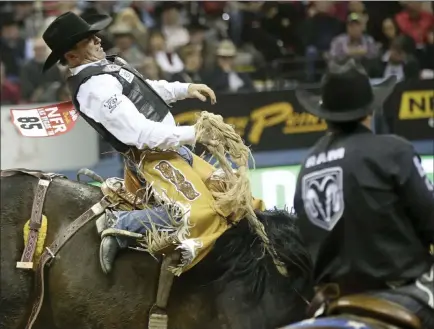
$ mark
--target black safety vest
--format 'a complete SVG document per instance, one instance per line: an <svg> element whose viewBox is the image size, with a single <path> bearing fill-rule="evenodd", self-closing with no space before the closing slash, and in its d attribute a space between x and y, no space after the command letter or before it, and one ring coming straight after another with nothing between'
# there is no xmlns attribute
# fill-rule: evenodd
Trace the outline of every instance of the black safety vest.
<svg viewBox="0 0 434 329"><path fill-rule="evenodd" d="M73 103L76 109L81 115L102 137L106 141L115 149L123 154L132 147L123 143L114 136L101 124L90 118L80 111L80 105L77 100L77 96L80 86L93 76L104 74L108 74L114 76L122 85L123 89L122 93L133 102L139 112L148 119L157 122L161 122L169 112L170 107L145 80L145 78L135 69L129 65L126 61L119 57L113 56L109 56L98 65L88 66L77 74L72 76L67 79L68 86L71 93ZM118 100L114 99L109 99L104 105L109 111L111 106L116 106Z"/></svg>

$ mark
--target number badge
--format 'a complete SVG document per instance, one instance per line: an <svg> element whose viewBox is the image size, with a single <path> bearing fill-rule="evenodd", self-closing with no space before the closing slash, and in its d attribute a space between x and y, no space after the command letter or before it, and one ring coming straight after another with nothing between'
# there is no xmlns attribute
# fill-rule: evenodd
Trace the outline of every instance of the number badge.
<svg viewBox="0 0 434 329"><path fill-rule="evenodd" d="M19 128L22 135L30 137L43 137L48 135L46 130L42 122L42 121L37 109L32 109L25 111L13 111L13 120L15 125Z"/></svg>

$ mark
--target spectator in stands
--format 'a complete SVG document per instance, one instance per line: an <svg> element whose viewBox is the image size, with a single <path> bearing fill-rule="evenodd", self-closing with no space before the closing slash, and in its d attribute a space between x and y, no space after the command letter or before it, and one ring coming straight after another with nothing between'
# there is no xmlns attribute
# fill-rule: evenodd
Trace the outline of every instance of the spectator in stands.
<svg viewBox="0 0 434 329"><path fill-rule="evenodd" d="M160 4L156 9L156 13L160 19L160 28L165 38L166 42L166 49L171 52L184 45L188 44L190 38L187 30L184 28L181 20L180 11L183 7L181 3L177 1L165 1Z"/></svg>
<svg viewBox="0 0 434 329"><path fill-rule="evenodd" d="M382 25L382 34L380 40L383 51L386 51L391 46L392 42L400 33L398 26L393 18L387 18L383 20Z"/></svg>
<svg viewBox="0 0 434 329"><path fill-rule="evenodd" d="M35 5L35 1L13 1L12 3L14 16L14 20L18 23L22 31L22 35L23 35L27 38L35 38L42 27L43 20L40 14L34 9Z"/></svg>
<svg viewBox="0 0 434 329"><path fill-rule="evenodd" d="M399 82L400 81L419 78L420 67L418 61L415 56L410 53L406 52L406 41L405 36L399 36L394 39L388 51L384 55L382 59L382 70L380 76L386 78L392 75L396 76Z"/></svg>
<svg viewBox="0 0 434 329"><path fill-rule="evenodd" d="M161 70L166 74L172 74L180 72L184 69L184 65L182 61L177 53L173 51L168 51L165 38L163 34L160 31L156 30L150 34L148 46L147 45L148 52L148 56L154 58Z"/></svg>
<svg viewBox="0 0 434 329"><path fill-rule="evenodd" d="M57 8L57 11L56 16L58 16L67 12L71 11L77 14L78 15L80 15L82 12L78 6L78 5L77 1L60 1L55 4Z"/></svg>
<svg viewBox="0 0 434 329"><path fill-rule="evenodd" d="M281 14L277 17L278 3L271 1L260 4L252 2L247 7L240 2L230 2L233 11L230 15L229 25L231 38L235 43L241 47L250 44L256 49L260 51L261 55L265 60L270 62L274 60L283 58L288 53L283 41L279 38L279 34L276 30L280 31L280 24L287 25L289 18L282 18Z"/></svg>
<svg viewBox="0 0 434 329"><path fill-rule="evenodd" d="M138 71L143 74L143 75L146 79L155 80L168 80L168 77L165 75L156 62L154 58L148 56L138 68Z"/></svg>
<svg viewBox="0 0 434 329"><path fill-rule="evenodd" d="M290 53L303 54L302 38L298 32L300 26L306 17L306 9L303 2L289 1L266 1L260 11L260 13L264 12L264 17L261 21L261 25L262 29L282 42L285 49ZM251 30L253 39L256 35L256 30ZM256 48L260 49L256 43L255 45Z"/></svg>
<svg viewBox="0 0 434 329"><path fill-rule="evenodd" d="M209 29L205 21L199 18L193 18L195 19L191 19L189 24L187 25L187 29L189 33L190 37L190 39L189 44L200 45L201 45L207 40L205 39L207 30Z"/></svg>
<svg viewBox="0 0 434 329"><path fill-rule="evenodd" d="M113 36L114 44L114 48L110 50L110 54L116 54L127 61L131 65L134 67L140 66L145 58L145 55L139 49L136 43L131 27L122 23L113 26L110 30Z"/></svg>
<svg viewBox="0 0 434 329"><path fill-rule="evenodd" d="M347 23L347 33L340 35L333 40L331 45L330 56L333 60L343 61L349 58L353 58L362 63L367 71L370 72L377 62L378 56L379 54L378 47L372 37L363 33L363 25L361 17L357 13L352 13L348 16Z"/></svg>
<svg viewBox="0 0 434 329"><path fill-rule="evenodd" d="M340 34L343 30L343 24L336 18L330 14L327 2L320 2L315 5L316 11L310 11L311 15L301 24L300 31L303 41L305 47L315 47L320 52L324 52L328 51L333 38Z"/></svg>
<svg viewBox="0 0 434 329"><path fill-rule="evenodd" d="M402 8L398 1L363 1L364 5L366 9L369 19L367 26L367 30L365 32L372 36L376 40L381 41L383 40L382 29L383 21L388 18L393 17L399 12L400 12Z"/></svg>
<svg viewBox="0 0 434 329"><path fill-rule="evenodd" d="M189 47L191 45L199 46L201 49L201 53L203 60L203 67L206 69L210 69L215 63L215 54L217 45L211 41L206 39L206 32L208 31L208 27L205 22L197 18L195 18L190 21L190 23L187 27L188 31L190 35L190 43L185 47Z"/></svg>
<svg viewBox="0 0 434 329"><path fill-rule="evenodd" d="M423 4L418 1L404 1L404 10L396 15L396 20L399 27L402 32L407 35L413 38L418 48L422 48L425 43L426 43L428 34L434 26L434 15L423 10Z"/></svg>
<svg viewBox="0 0 434 329"><path fill-rule="evenodd" d="M0 47L0 55L3 62L5 66L6 74L9 78L13 79L17 79L20 73L20 67L24 59L25 55L25 41L20 35L20 30L18 24L13 19L9 17L0 22L1 26Z"/></svg>
<svg viewBox="0 0 434 329"><path fill-rule="evenodd" d="M154 14L154 10L156 5L156 3L152 1L139 1L135 0L131 2L131 6L145 26L149 29L155 28L157 24L156 19Z"/></svg>
<svg viewBox="0 0 434 329"><path fill-rule="evenodd" d="M205 83L209 85L213 90L221 92L253 91L255 90L252 81L248 75L244 73L237 73L234 69L234 61L238 51L232 41L228 40L224 40L220 42L217 51L217 65L213 71L205 78Z"/></svg>
<svg viewBox="0 0 434 329"><path fill-rule="evenodd" d="M1 91L1 95L0 99L1 101L1 105L3 105L18 104L20 100L20 94L19 87L13 82L8 79L6 75L5 69L5 65L1 61L0 63L0 77Z"/></svg>
<svg viewBox="0 0 434 329"><path fill-rule="evenodd" d="M367 13L365 7L364 3L361 1L349 1L348 4L348 12L358 14L361 23L363 27L363 31L366 32L366 28L369 18Z"/></svg>
<svg viewBox="0 0 434 329"><path fill-rule="evenodd" d="M330 45L333 39L343 31L343 26L342 22L332 15L329 8L331 4L327 2L316 2L314 9L309 11L310 15L301 25L299 33L303 41L305 50L307 78L308 81L315 81L318 79L317 74L317 69L321 68L325 68L324 62L320 60L327 57L326 55L330 48Z"/></svg>
<svg viewBox="0 0 434 329"><path fill-rule="evenodd" d="M34 57L25 63L21 69L20 79L21 87L21 97L23 102L35 103L45 101L53 101L56 99L49 99L53 97L47 97L54 85L52 84L62 80L62 76L59 67L55 66L43 73L42 70L44 63L48 55L48 49L43 39L39 38L33 41L33 45Z"/></svg>
<svg viewBox="0 0 434 329"><path fill-rule="evenodd" d="M201 70L203 62L201 51L201 46L193 45L188 45L182 49L181 53L181 57L184 63L184 70L180 72L173 75L171 80L186 83L197 83L199 84L204 83L203 80Z"/></svg>
<svg viewBox="0 0 434 329"><path fill-rule="evenodd" d="M13 7L14 19L17 23L23 27L25 27L25 22L30 15L32 15L34 2L32 1L15 1L12 3Z"/></svg>
<svg viewBox="0 0 434 329"><path fill-rule="evenodd" d="M131 30L134 37L139 48L142 52L146 52L147 40L148 36L147 35L147 29L143 23L141 22L139 17L135 11L131 8L125 8L119 12L116 16L114 22L114 26L121 24L128 26Z"/></svg>
<svg viewBox="0 0 434 329"><path fill-rule="evenodd" d="M114 1L86 1L86 4L82 14L85 14L88 18L90 15L103 14L113 16L116 12L116 2ZM56 17L59 14L55 14ZM61 2L65 2L67 1L63 1Z"/></svg>

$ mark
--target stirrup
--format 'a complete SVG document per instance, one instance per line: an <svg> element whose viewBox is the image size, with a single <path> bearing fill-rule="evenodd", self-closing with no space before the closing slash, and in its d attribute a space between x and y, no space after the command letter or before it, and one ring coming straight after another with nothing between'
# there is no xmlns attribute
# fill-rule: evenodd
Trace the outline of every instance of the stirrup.
<svg viewBox="0 0 434 329"><path fill-rule="evenodd" d="M106 209L104 213L99 216L95 222L98 234L101 236L102 233L107 229L114 225L116 221L116 217L110 210Z"/></svg>
<svg viewBox="0 0 434 329"><path fill-rule="evenodd" d="M148 328L151 329L167 329L168 327L168 316L165 310L162 309L157 307L153 307L150 312L148 323Z"/></svg>

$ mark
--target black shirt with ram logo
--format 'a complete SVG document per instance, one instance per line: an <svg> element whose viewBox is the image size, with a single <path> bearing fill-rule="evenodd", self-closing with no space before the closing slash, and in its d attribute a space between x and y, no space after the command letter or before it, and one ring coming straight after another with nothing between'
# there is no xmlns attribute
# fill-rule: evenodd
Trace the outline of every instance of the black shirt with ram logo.
<svg viewBox="0 0 434 329"><path fill-rule="evenodd" d="M333 282L348 282L352 293L376 289L397 282L403 284L414 281L433 267L434 259L429 252L430 245L434 244L434 193L433 188L422 167L419 156L415 152L411 143L395 135L375 135L361 124L353 133L329 133L317 142L310 152L303 164L298 178L294 206L299 218L300 229L313 258L315 266L315 278L318 284Z"/></svg>

